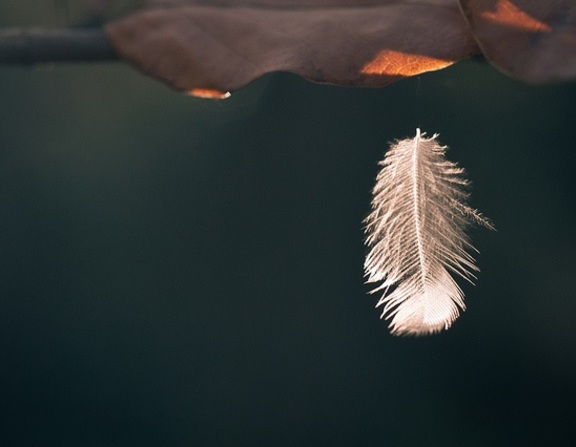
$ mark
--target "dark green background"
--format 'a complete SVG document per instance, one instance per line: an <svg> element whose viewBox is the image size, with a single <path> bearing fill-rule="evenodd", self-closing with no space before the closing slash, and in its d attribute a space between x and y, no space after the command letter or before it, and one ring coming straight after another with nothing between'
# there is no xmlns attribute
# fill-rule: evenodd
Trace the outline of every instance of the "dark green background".
<svg viewBox="0 0 576 447"><path fill-rule="evenodd" d="M287 74L264 77L225 101L204 101L179 94L121 64L77 65L28 69L0 67L0 445L7 446L565 446L573 445L576 389L576 203L575 84L533 87L508 79L480 61L467 61L448 69L406 80L382 89L349 89L311 84ZM463 164L474 183L472 203L494 221L499 231L473 230L481 273L476 287L464 285L468 309L447 333L425 338L392 338L363 282L363 218L367 214L376 166L391 139L412 136L418 126L451 147L450 158ZM55 24L53 1L34 11L26 2L0 4L0 25Z"/></svg>

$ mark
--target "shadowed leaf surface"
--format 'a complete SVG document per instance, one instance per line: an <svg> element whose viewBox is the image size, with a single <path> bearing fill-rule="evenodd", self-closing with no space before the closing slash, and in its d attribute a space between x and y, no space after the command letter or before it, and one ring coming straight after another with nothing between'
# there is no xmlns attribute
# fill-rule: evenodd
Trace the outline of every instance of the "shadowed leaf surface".
<svg viewBox="0 0 576 447"><path fill-rule="evenodd" d="M513 76L534 83L569 80L576 77L576 2L572 0L460 0L464 12L469 22L473 33L487 58L496 66Z"/></svg>
<svg viewBox="0 0 576 447"><path fill-rule="evenodd" d="M208 97L217 97L225 92L237 89L267 73L279 71L292 72L313 81L345 85L368 86L383 86L403 78L442 68L479 51L455 0L392 1L380 0L333 1L257 0L242 2L221 2L164 0L151 2L149 7L108 25L106 31L117 52L140 69L177 89Z"/></svg>

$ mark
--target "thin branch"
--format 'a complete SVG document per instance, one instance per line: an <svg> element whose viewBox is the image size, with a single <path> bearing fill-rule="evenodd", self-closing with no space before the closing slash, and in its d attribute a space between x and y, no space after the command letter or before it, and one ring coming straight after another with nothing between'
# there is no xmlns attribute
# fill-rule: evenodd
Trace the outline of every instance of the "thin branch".
<svg viewBox="0 0 576 447"><path fill-rule="evenodd" d="M0 64L13 64L28 65L41 63L62 62L80 62L117 60L118 58L110 44L103 30L99 29L66 28L60 29L23 29L12 28L8 29L0 29Z"/></svg>

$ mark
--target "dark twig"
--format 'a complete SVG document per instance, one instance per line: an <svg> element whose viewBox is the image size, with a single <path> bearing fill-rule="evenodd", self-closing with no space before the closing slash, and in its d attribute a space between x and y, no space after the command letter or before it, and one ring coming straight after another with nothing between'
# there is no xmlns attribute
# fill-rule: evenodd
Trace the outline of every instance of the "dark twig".
<svg viewBox="0 0 576 447"><path fill-rule="evenodd" d="M27 65L40 63L61 62L79 62L116 60L117 56L107 39L103 29L64 28L60 29L17 29L13 28L0 30L0 64L18 64Z"/></svg>

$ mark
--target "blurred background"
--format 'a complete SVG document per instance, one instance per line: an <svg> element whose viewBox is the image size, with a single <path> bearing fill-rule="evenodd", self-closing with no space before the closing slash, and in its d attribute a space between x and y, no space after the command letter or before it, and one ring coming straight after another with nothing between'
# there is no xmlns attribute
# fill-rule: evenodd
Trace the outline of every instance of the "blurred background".
<svg viewBox="0 0 576 447"><path fill-rule="evenodd" d="M119 63L48 66L35 69L0 66L0 444L4 446L506 446L575 445L573 424L576 393L576 155L573 130L576 119L576 83L533 87L511 80L481 61L472 60L380 89L354 89L312 84L289 74L275 74L258 80L225 101L201 100L181 95ZM391 337L363 280L363 219L368 212L377 165L392 139L414 136L416 127L441 134L440 141L450 146L449 157L465 167L473 184L471 204L493 220L498 232L476 229L472 233L481 272L475 287L463 283L468 309L448 332L425 338ZM69 2L65 11L54 0L0 2L0 26L56 26L81 16L85 2Z"/></svg>

